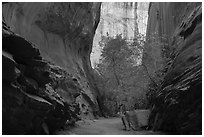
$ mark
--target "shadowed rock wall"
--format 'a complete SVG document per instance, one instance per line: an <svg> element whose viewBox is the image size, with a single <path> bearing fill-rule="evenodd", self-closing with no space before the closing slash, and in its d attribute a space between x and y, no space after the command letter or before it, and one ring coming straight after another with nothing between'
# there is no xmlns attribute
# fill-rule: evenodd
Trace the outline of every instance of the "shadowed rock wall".
<svg viewBox="0 0 204 137"><path fill-rule="evenodd" d="M100 15L100 3L8 3L3 6L3 17L6 24L10 27L12 31L22 36L26 39L36 44L37 47L44 58L66 69L70 73L75 76L77 80L79 80L84 89L83 89L86 93L92 102L92 103L97 104L97 102L95 99L95 93L92 88L92 78L90 73L91 69L89 56L92 48L92 44L94 33L99 21Z"/></svg>
<svg viewBox="0 0 204 137"><path fill-rule="evenodd" d="M170 59L167 68L168 68L163 80L154 98L152 112L150 118L150 123L154 130L161 130L173 133L180 134L202 134L202 7L201 3L151 3L149 9L149 15L147 31L147 37L151 37L151 33L157 33L160 37L164 36L167 38L166 41L162 41L162 39L159 41L167 43L166 47L169 53L165 55ZM163 50L161 48L157 50Z"/></svg>
<svg viewBox="0 0 204 137"><path fill-rule="evenodd" d="M61 99L69 105L73 103L79 103L79 110L87 109L89 113L88 113L87 117L91 118L94 115L99 112L98 102L100 102L99 95L94 84L94 82L91 71L90 56L93 38L100 18L100 3L78 3L6 3L2 6L4 26L3 26L8 32L3 39L3 55L3 96L3 118L12 110L7 103L12 99L14 94L23 94L29 92L28 87L37 92L29 93L35 95L34 99L54 107L57 103L50 102L48 98L56 92ZM46 115L42 114L43 120L40 118L39 126L33 125L24 130L25 125L21 127L19 131L11 132L17 134L30 133L27 131L32 131L37 134L42 133L35 131L34 127L43 127L44 131L46 131L47 124L53 126L53 123L49 124L50 120L57 123L57 118L50 116L48 122L44 122L44 119L47 119L47 112ZM16 109L14 104L13 108L17 111L10 113L10 118L16 119L16 125L13 126L16 128L23 117L19 117L22 112L16 113L19 109ZM42 95L38 93L39 87L43 87L43 91L51 92L45 100L41 99ZM11 133L10 129L9 124L14 123L11 119L4 122L6 133ZM10 88L19 87L18 90L14 88L14 90L9 89L12 82L17 80L17 81L20 86L13 86ZM6 80L10 74L14 74L9 82ZM44 69L44 65L49 64L48 70ZM66 123L68 119L65 117L62 121ZM11 70L5 69L10 66L13 66ZM35 121L32 116L28 119ZM21 89L23 85L27 88L25 89ZM20 77L20 83L16 78ZM19 68L19 64L24 66ZM34 104L34 108L39 106ZM46 107L47 111L52 111ZM56 127L51 127L51 129L56 129ZM25 96L34 97L31 95L27 95ZM34 45L34 51L31 45ZM10 55L14 57L16 58L10 58ZM57 111L56 115L61 113ZM86 105L86 108L81 107ZM8 95L7 90L10 91ZM49 77L53 74L52 78ZM49 83L55 83L50 85ZM27 116L26 114L21 116ZM19 75L22 73L23 76ZM16 70L16 65L18 66ZM26 105L30 103L25 103ZM68 111L65 107L64 109Z"/></svg>

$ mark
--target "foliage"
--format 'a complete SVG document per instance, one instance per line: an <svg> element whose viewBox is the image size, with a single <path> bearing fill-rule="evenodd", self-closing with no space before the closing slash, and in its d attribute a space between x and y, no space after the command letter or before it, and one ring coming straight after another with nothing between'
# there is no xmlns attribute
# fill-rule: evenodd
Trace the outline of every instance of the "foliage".
<svg viewBox="0 0 204 137"><path fill-rule="evenodd" d="M148 90L147 94L148 102L148 106L152 106L151 105L154 101L155 95L156 97L156 92L159 90L168 68L170 63L170 58L168 57L169 51L168 47L167 38L164 36L160 36L157 34L152 34L152 35L148 37L145 43L144 42L143 57L142 64L145 69L147 74L149 78Z"/></svg>
<svg viewBox="0 0 204 137"><path fill-rule="evenodd" d="M99 81L97 82L99 87L100 91L104 93L104 102L111 114L115 114L118 110L117 111L117 106L122 103L126 105L126 110L134 109L151 107L151 105L154 101L155 96L167 71L168 65L167 51L165 47L167 47L164 37L162 38L157 35L152 35L145 42L144 37L145 36L139 35L131 42L130 42L120 36L122 35L117 35L116 37L104 36L102 38L100 45L102 49L102 58L99 64L96 64L95 69L98 75Z"/></svg>
<svg viewBox="0 0 204 137"><path fill-rule="evenodd" d="M141 108L146 108L147 100L145 94L146 93L147 77L144 70L140 65L142 52L142 45L144 41L141 36L136 39L132 42L130 42L125 39L120 35L115 36L117 37L103 37L100 43L102 50L102 55L101 53L102 58L99 64L96 64L95 69L97 77L96 83L100 90L100 91L104 93L105 100L104 102L108 109L109 114L112 115L116 114L118 110L118 106L122 103L126 105L126 109L129 110Z"/></svg>
<svg viewBox="0 0 204 137"><path fill-rule="evenodd" d="M166 64L168 65L171 64L168 68L168 70L163 79L163 81L156 92L156 97L154 98L152 112L150 116L150 123L154 130L161 130L172 133L177 134L202 134L202 49L202 18L202 10L201 5L193 10L193 14L186 15L181 24L177 28L174 33L172 37L171 45L174 49L171 50L171 56L166 55L167 59L169 56L172 60ZM191 31L185 31L191 29Z"/></svg>

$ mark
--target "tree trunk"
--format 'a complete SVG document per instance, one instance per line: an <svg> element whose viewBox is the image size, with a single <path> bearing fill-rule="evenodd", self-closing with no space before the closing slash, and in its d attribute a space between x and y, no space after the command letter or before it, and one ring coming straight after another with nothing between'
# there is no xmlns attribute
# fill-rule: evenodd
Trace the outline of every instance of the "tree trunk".
<svg viewBox="0 0 204 137"><path fill-rule="evenodd" d="M148 76L152 82L156 85L157 88L158 86L157 84L150 75L146 66L143 62L142 65L145 69L148 75Z"/></svg>

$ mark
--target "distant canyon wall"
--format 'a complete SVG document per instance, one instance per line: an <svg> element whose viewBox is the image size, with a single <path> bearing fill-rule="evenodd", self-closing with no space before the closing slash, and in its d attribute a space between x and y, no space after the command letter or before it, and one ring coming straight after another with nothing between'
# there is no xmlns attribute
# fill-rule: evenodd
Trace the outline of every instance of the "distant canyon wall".
<svg viewBox="0 0 204 137"><path fill-rule="evenodd" d="M96 31L96 35L94 36L93 51L91 55L92 64L99 61L101 50L99 46L99 42L101 41L103 36L108 36L115 37L115 36L120 34L128 40L131 41L135 38L137 37L138 33L145 34L146 27L147 21L148 2L103 2L101 6L101 14L100 21L98 27Z"/></svg>

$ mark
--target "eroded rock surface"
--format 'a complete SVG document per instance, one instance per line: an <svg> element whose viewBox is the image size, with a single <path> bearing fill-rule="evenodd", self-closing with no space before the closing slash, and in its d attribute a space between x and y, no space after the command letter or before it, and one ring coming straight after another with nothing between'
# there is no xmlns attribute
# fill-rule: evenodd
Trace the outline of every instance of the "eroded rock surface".
<svg viewBox="0 0 204 137"><path fill-rule="evenodd" d="M3 115L3 126L2 128L3 134L50 134L55 130L74 124L79 118L80 113L82 113L82 106L86 106L88 114L83 117L92 117L100 113L98 106L98 94L92 77L90 63L90 55L94 33L99 21L100 11L100 3L5 3L3 6L3 42L2 47L3 73L2 87Z"/></svg>
<svg viewBox="0 0 204 137"><path fill-rule="evenodd" d="M150 7L149 11L153 11L150 14L148 33L158 32L160 36L164 34L168 35L169 39L169 44L168 45L170 53L169 56L170 60L167 72L161 85L161 86L157 92L153 105L152 112L150 118L150 124L152 124L154 130L161 130L173 133L180 134L202 134L202 7L201 3L152 3ZM153 18L153 14L155 17ZM170 24L168 23L173 22Z"/></svg>
<svg viewBox="0 0 204 137"><path fill-rule="evenodd" d="M11 32L7 26L3 22L3 39L2 64L3 68L2 93L2 104L3 102L2 111L2 119L3 124L2 128L3 134L50 134L55 130L63 127L72 124L79 119L79 115L80 109L76 103L76 99L81 93L80 86L76 87L79 83L73 80L73 76L69 75L66 71L56 66L54 66L42 58L39 51L35 46L35 45L27 41L22 37ZM63 89L62 84L66 86Z"/></svg>
<svg viewBox="0 0 204 137"><path fill-rule="evenodd" d="M85 102L86 106L90 105L91 112L92 111L98 111L98 104L97 97L99 93L95 92L94 81L91 72L90 55L92 47L93 38L100 18L100 3L73 3L75 2L70 3L66 2L67 3L7 3L3 5L3 18L6 24L10 27L12 31L22 36L26 39L36 44L36 46L39 50L43 58L51 62L64 68L68 72L73 75L78 82L83 86L83 90L86 95L88 99L92 104L91 105L86 100Z"/></svg>

